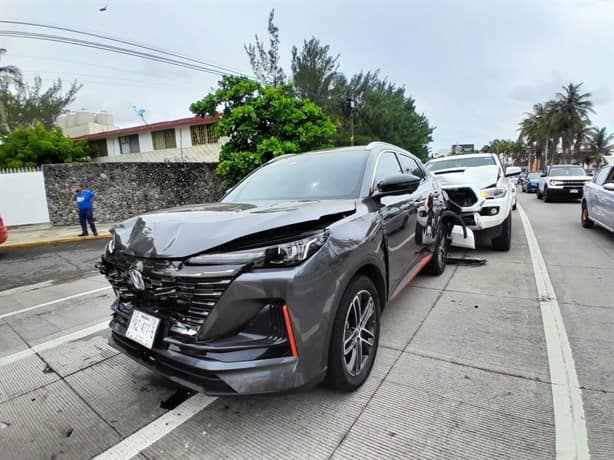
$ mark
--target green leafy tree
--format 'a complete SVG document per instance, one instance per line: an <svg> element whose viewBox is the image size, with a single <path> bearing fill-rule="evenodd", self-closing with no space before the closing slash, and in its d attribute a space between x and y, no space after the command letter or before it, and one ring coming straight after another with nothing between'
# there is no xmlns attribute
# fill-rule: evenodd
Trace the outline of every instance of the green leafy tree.
<svg viewBox="0 0 614 460"><path fill-rule="evenodd" d="M581 90L582 83L576 84L571 83L563 87L563 91L556 94L556 97L553 103L553 123L557 132L561 139L563 153L571 160L572 148L574 141L578 135L590 122L589 113L594 113L592 101L590 99L592 93L582 93Z"/></svg>
<svg viewBox="0 0 614 460"><path fill-rule="evenodd" d="M77 93L82 86L75 81L65 93L62 92L63 82L59 79L52 83L47 89L43 90L41 77L35 77L32 84L24 83L20 85L0 87L0 105L3 109L4 115L4 129L0 128L1 132L9 132L19 127L32 126L35 122L39 122L48 129L54 128L56 118L67 111L67 107L74 101Z"/></svg>
<svg viewBox="0 0 614 460"><path fill-rule="evenodd" d="M268 86L278 86L286 84L286 76L283 69L279 64L280 57L279 52L279 29L274 23L274 9L270 11L268 23L269 45L269 49L266 51L264 43L260 41L258 35L255 35L256 44L246 44L244 47L250 61L251 66L258 80Z"/></svg>
<svg viewBox="0 0 614 460"><path fill-rule="evenodd" d="M42 164L67 163L87 160L88 147L85 141L75 141L64 135L59 128L47 129L39 123L35 123L34 126L18 128L1 138L0 149L0 168L14 168L38 166Z"/></svg>
<svg viewBox="0 0 614 460"><path fill-rule="evenodd" d="M590 154L585 162L588 163L592 160L596 160L600 164L602 160L602 156L611 154L614 150L614 134L608 133L605 127L595 127L591 128L587 137L587 150Z"/></svg>
<svg viewBox="0 0 614 460"><path fill-rule="evenodd" d="M348 145L351 137L351 129L353 124L356 144L379 140L395 144L425 159L428 154L428 145L432 140L432 134L435 128L430 126L426 116L417 112L414 99L406 95L404 87L399 87L385 79L379 78L378 72L362 72L352 77L349 81L340 80L336 91L345 93L354 103L353 109L346 104L342 104L342 110L337 113L339 125L339 133L336 138L336 145Z"/></svg>
<svg viewBox="0 0 614 460"><path fill-rule="evenodd" d="M229 138L222 147L217 172L223 178L226 186L232 186L254 169L276 156L288 153L297 153L331 146L331 140L335 132L335 126L327 115L315 104L310 100L297 98L292 87L288 85L275 87L262 85L243 77L225 76L219 83L219 89L189 106L192 112L201 116L212 116L221 112L223 116L214 128L218 136Z"/></svg>

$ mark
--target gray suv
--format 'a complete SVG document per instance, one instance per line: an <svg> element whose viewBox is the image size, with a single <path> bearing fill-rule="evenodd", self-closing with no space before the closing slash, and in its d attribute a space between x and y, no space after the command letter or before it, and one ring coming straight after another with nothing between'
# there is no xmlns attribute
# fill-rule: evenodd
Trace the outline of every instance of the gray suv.
<svg viewBox="0 0 614 460"><path fill-rule="evenodd" d="M591 228L596 223L614 233L614 166L610 165L601 169L594 177L593 181L584 185L584 196L582 202L581 221L584 228Z"/></svg>
<svg viewBox="0 0 614 460"><path fill-rule="evenodd" d="M436 275L444 272L447 248L455 217L446 208L445 195L417 157L391 144L373 143L365 147L354 147L278 157L252 173L227 193L220 203L186 206L138 216L116 225L99 267L118 295L112 305L111 346L184 386L211 394L254 394L288 390L316 384L326 378L337 389L351 391L360 386L370 373L377 352L380 330L380 314L387 302L396 297L421 270Z"/></svg>

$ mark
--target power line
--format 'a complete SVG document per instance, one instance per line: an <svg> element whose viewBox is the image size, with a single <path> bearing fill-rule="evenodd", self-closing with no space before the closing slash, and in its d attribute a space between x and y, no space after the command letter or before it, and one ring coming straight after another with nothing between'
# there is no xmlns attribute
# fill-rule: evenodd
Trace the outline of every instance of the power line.
<svg viewBox="0 0 614 460"><path fill-rule="evenodd" d="M222 76L229 73L218 70L198 65L167 58L148 53L128 49L100 43L62 36L29 32L24 32L5 30L0 30L0 36L31 39L69 44L88 48L105 50L119 54L134 56L149 60L212 74Z"/></svg>
<svg viewBox="0 0 614 460"><path fill-rule="evenodd" d="M19 25L23 25L44 28L58 30L75 33L102 39L140 48L175 57L220 70L227 73L249 76L243 72L229 67L220 66L213 64L174 52L154 47L150 45L140 43L95 33L82 31L75 29L65 27L21 21L4 20L0 20L0 23Z"/></svg>

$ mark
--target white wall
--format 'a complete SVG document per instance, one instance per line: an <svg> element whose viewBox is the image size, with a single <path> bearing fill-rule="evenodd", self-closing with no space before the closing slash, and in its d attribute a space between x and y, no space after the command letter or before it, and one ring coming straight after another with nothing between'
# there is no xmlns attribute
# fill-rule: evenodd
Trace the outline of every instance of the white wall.
<svg viewBox="0 0 614 460"><path fill-rule="evenodd" d="M6 226L46 223L50 222L45 190L43 174L40 170L35 172L0 173L0 211Z"/></svg>
<svg viewBox="0 0 614 460"><path fill-rule="evenodd" d="M152 138L151 131L144 131L146 132L142 132L138 133L139 138L139 142L140 152L149 152L154 150L153 147L153 142Z"/></svg>
<svg viewBox="0 0 614 460"><path fill-rule="evenodd" d="M108 156L117 156L121 155L120 146L118 137L110 137L112 138L107 138L107 152Z"/></svg>

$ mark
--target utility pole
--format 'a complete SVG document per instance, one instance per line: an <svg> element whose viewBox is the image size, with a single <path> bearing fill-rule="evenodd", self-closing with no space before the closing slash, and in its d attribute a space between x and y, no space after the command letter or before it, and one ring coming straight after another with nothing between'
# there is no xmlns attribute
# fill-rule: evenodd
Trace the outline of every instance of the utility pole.
<svg viewBox="0 0 614 460"><path fill-rule="evenodd" d="M350 145L353 146L354 144L354 116L355 102L352 96L347 97L347 102L350 109L350 113L351 131Z"/></svg>

